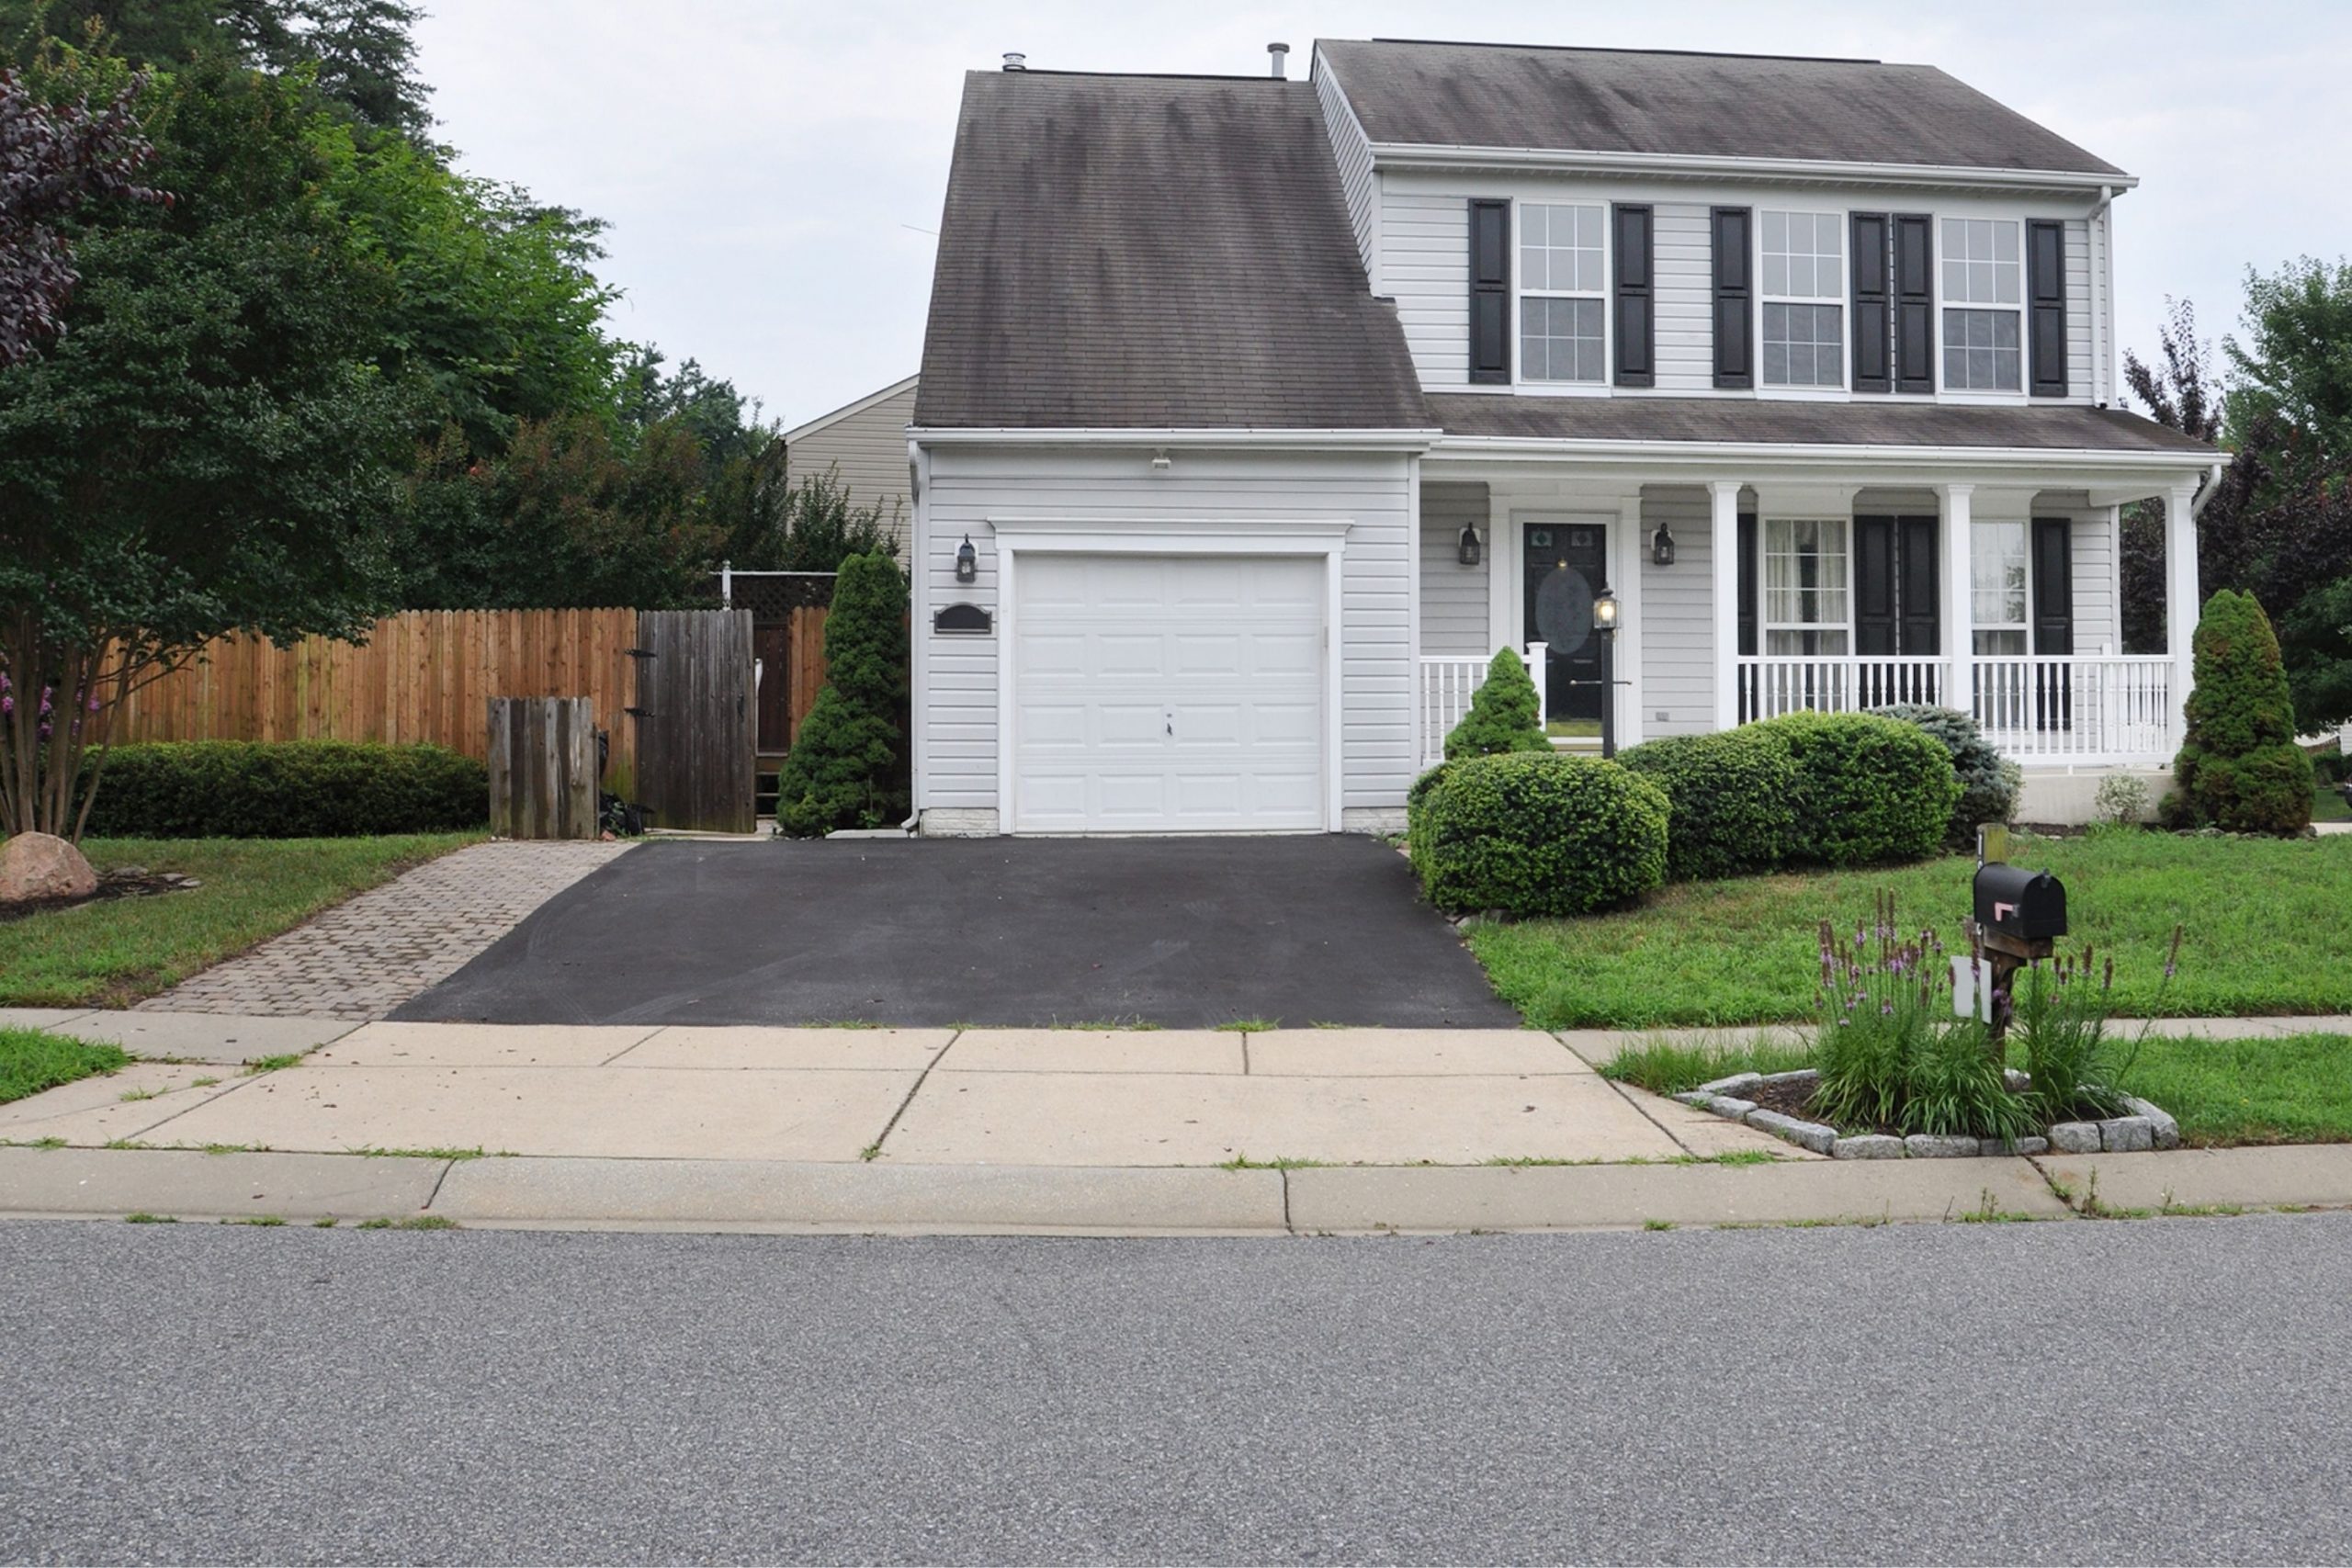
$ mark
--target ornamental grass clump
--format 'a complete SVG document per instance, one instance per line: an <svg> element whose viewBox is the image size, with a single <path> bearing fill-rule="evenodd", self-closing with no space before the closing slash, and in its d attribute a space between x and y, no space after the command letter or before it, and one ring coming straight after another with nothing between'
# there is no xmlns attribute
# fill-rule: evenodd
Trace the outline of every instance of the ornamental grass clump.
<svg viewBox="0 0 2352 1568"><path fill-rule="evenodd" d="M1943 943L1931 927L1906 938L1897 929L1893 894L1877 896L1872 923L1856 926L1850 944L1825 919L1818 928L1817 1038L1815 1052L1819 1078L1811 1109L1818 1116L1845 1129L1880 1129L1894 1133L2015 1138L2033 1130L2033 1106L2009 1089L1984 1022L1951 1014L1951 972Z"/></svg>
<svg viewBox="0 0 2352 1568"><path fill-rule="evenodd" d="M2124 1088L2138 1055L2139 1039L2120 1041L2108 1032L2116 963L2111 954L2100 960L2087 942L2078 956L2057 954L2047 970L2034 964L2012 979L2010 997L1996 998L1996 1006L2009 1009L2009 1032L2019 1045L2031 1082L2030 1095L2041 1121L2052 1122L2129 1114ZM2162 994L2176 972L2185 928L2176 925L2152 1014L2160 1013Z"/></svg>

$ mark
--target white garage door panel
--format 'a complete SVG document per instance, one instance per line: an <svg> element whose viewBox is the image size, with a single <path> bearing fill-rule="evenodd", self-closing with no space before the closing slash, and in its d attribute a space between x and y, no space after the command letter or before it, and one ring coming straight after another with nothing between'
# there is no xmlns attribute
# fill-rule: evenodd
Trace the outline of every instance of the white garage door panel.
<svg viewBox="0 0 2352 1568"><path fill-rule="evenodd" d="M1326 565L1322 558L1093 556L1026 554L1016 571L1013 619L1014 827L1025 831L1317 829L1324 827L1323 611Z"/></svg>

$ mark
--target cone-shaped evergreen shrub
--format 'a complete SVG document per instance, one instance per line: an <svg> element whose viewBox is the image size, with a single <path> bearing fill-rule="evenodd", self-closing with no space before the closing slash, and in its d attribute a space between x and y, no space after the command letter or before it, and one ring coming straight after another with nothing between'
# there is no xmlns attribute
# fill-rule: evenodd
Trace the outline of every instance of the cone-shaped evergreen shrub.
<svg viewBox="0 0 2352 1568"><path fill-rule="evenodd" d="M2175 764L2177 792L2165 802L2165 818L2172 825L2209 826L2233 831L2288 834L2301 831L2311 820L2314 784L2312 760L2295 743L2292 707L2278 640L2268 619L2252 593L2223 590L2208 600L2193 639L2194 688L2185 705L2186 735Z"/></svg>
<svg viewBox="0 0 2352 1568"><path fill-rule="evenodd" d="M1486 680L1474 694L1469 710L1444 739L1444 756L1450 762L1465 757L1551 750L1539 710L1539 698L1526 668L1516 651L1506 647L1493 656Z"/></svg>
<svg viewBox="0 0 2352 1568"><path fill-rule="evenodd" d="M777 825L787 835L809 838L837 829L881 827L901 822L910 809L905 737L908 698L907 582L887 554L848 556L841 566L826 625L827 679L779 773Z"/></svg>

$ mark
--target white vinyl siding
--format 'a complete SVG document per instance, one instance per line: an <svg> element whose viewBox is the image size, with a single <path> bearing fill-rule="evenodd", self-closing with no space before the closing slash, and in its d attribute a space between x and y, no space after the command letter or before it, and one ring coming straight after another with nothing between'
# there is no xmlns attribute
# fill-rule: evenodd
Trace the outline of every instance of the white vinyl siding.
<svg viewBox="0 0 2352 1568"><path fill-rule="evenodd" d="M902 560L911 521L909 503L910 474L907 429L912 417L917 388L910 384L902 390L788 444L786 457L788 471L794 480L833 468L855 506L879 506L883 520L899 544Z"/></svg>
<svg viewBox="0 0 2352 1568"><path fill-rule="evenodd" d="M1378 266L1381 292L1393 297L1410 354L1424 387L1459 389L1468 385L1468 208L1466 196L1402 193L1384 187L1381 197Z"/></svg>
<svg viewBox="0 0 2352 1568"><path fill-rule="evenodd" d="M1623 700L1637 705L1645 737L1706 733L1714 728L1712 499L1703 488L1687 486L1645 488L1641 502L1640 636L1641 676L1639 686ZM1674 566L1661 569L1649 559L1648 540L1664 523L1677 544Z"/></svg>
<svg viewBox="0 0 2352 1568"><path fill-rule="evenodd" d="M2093 324L2095 306L2093 296L2088 225L2085 220L2068 220L2064 225L2064 288L2066 304L2067 392L2070 400L2086 401L2093 400L2094 379Z"/></svg>
<svg viewBox="0 0 2352 1568"><path fill-rule="evenodd" d="M922 544L923 675L917 723L923 734L924 774L920 808L993 811L997 807L999 637L933 633L927 615L948 604L967 603L998 612L997 547L988 519L1049 517L1100 523L1106 531L1158 520L1237 518L1277 524L1286 520L1345 521L1341 625L1334 634L1341 664L1341 803L1345 809L1396 810L1414 773L1411 696L1415 675L1408 605L1417 551L1405 457L1383 453L1259 453L1177 448L1168 473L1151 471L1148 449L1064 451L950 446L933 449ZM967 532L978 554L978 581L968 585L954 581L954 553Z"/></svg>
<svg viewBox="0 0 2352 1568"><path fill-rule="evenodd" d="M1654 288L1656 388L1664 391L1710 390L1713 387L1712 304L1712 254L1706 206L1661 202L1654 207Z"/></svg>
<svg viewBox="0 0 2352 1568"><path fill-rule="evenodd" d="M2117 531L2113 509L2069 509L2074 519L2071 535L2073 589L2074 648L2079 655L2122 651L2118 590ZM2041 515L2062 514L2044 511Z"/></svg>
<svg viewBox="0 0 2352 1568"><path fill-rule="evenodd" d="M1476 655L1490 653L1488 581L1492 558L1484 555L1478 567L1462 567L1459 558L1460 536L1464 525L1476 527L1483 541L1489 529L1489 496L1485 484L1424 481L1421 488L1420 571L1420 652L1431 655Z"/></svg>
<svg viewBox="0 0 2352 1568"><path fill-rule="evenodd" d="M1343 91L1326 62L1319 56L1312 62L1317 98L1340 176L1342 193L1358 250L1369 279L1376 274L1375 249L1378 243L1378 180L1374 171L1369 141Z"/></svg>

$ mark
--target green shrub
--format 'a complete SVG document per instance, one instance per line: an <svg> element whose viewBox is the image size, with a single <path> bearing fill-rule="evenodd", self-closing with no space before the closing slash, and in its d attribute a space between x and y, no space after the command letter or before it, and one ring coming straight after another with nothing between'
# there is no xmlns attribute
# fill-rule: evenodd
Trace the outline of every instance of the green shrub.
<svg viewBox="0 0 2352 1568"><path fill-rule="evenodd" d="M397 745L329 740L144 742L115 746L103 763L86 831L103 837L258 839L364 836L459 829L487 826L489 813L485 764L435 744ZM85 761L85 773L100 765L94 757Z"/></svg>
<svg viewBox="0 0 2352 1568"><path fill-rule="evenodd" d="M1611 762L1552 753L1470 757L1448 764L1412 812L1409 852L1430 902L1444 909L1498 910L1513 915L1573 915L1624 901L1660 886L1665 877L1669 806L1657 785Z"/></svg>
<svg viewBox="0 0 2352 1568"><path fill-rule="evenodd" d="M1945 841L1952 848L1973 848L1978 824L2012 821L2023 776L2018 763L2004 758L1984 738L1974 717L1958 710L1925 705L1900 705L1874 710L1878 715L1914 726L1946 747L1962 790L1951 819Z"/></svg>
<svg viewBox="0 0 2352 1568"><path fill-rule="evenodd" d="M1659 784L1670 802L1668 874L1676 880L1707 879L1772 869L1786 856L1796 835L1796 769L1784 739L1768 728L1751 726L1727 731L1655 739L1620 754L1621 764Z"/></svg>
<svg viewBox="0 0 2352 1568"><path fill-rule="evenodd" d="M1790 714L1758 726L1784 740L1796 768L1796 833L1790 858L1837 866L1921 859L1941 848L1962 788L1946 747L1911 725L1872 715L1806 713Z"/></svg>
<svg viewBox="0 0 2352 1568"><path fill-rule="evenodd" d="M899 823L908 815L910 797L906 747L909 651L906 579L888 554L852 555L842 564L825 628L828 676L779 772L778 826L788 836L811 837L843 829L868 829Z"/></svg>
<svg viewBox="0 0 2352 1568"><path fill-rule="evenodd" d="M1517 651L1505 647L1493 656L1486 680L1474 694L1470 708L1444 739L1444 757L1450 761L1468 757L1551 750L1544 728L1537 692Z"/></svg>
<svg viewBox="0 0 2352 1568"><path fill-rule="evenodd" d="M2177 795L2167 797L2163 814L2168 825L2211 827L2231 831L2291 834L2310 825L2315 782L2311 758L2295 744L2292 706L2277 637L2257 601L2249 593L2225 590L2209 599L2194 637L2194 686L2185 706L2186 734L2175 764Z"/></svg>

